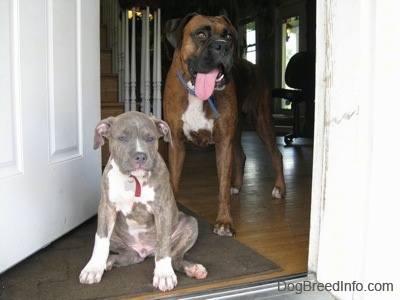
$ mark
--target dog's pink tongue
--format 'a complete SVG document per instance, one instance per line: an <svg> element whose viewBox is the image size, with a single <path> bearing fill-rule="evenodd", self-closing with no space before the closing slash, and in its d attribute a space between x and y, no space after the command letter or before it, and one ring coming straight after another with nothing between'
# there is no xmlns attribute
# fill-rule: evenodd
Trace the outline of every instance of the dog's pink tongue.
<svg viewBox="0 0 400 300"><path fill-rule="evenodd" d="M218 75L219 71L218 69L215 69L206 74L202 73L197 73L196 77L195 88L195 93L198 98L202 100L207 100L212 94L215 86L215 82Z"/></svg>

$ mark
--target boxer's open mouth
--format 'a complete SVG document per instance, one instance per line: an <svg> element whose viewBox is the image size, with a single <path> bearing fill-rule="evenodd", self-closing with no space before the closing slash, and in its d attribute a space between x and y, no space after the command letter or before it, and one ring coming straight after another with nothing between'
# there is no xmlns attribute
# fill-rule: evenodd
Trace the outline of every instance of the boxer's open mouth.
<svg viewBox="0 0 400 300"><path fill-rule="evenodd" d="M220 90L224 88L226 83L226 78L224 72L224 68L222 64L218 66L220 67L214 69L207 73L196 72L193 68L188 68L191 75L191 82L194 87L194 90L197 97L202 100L207 100L212 94L214 90Z"/></svg>

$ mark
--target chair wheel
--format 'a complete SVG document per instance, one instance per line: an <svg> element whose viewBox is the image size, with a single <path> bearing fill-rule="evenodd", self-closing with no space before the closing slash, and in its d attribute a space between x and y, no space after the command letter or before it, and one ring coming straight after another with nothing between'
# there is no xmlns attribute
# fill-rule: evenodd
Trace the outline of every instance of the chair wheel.
<svg viewBox="0 0 400 300"><path fill-rule="evenodd" d="M291 144L293 142L293 138L291 137L285 136L284 139L284 143L287 145Z"/></svg>

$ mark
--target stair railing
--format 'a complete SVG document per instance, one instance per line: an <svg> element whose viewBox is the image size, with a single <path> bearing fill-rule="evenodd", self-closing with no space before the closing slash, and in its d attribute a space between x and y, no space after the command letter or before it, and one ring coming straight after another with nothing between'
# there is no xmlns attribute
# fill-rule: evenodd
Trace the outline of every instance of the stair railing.
<svg viewBox="0 0 400 300"><path fill-rule="evenodd" d="M113 55L113 72L118 74L118 101L124 102L124 111L138 110L149 115L153 115L158 118L162 118L162 105L161 88L162 84L161 65L161 9L152 10L153 19L152 26L150 26L150 7L140 9L142 16L141 20L142 24L141 41L140 49L136 49L136 21L135 14L138 10L132 7L132 20L129 24L129 15L128 10L122 10L119 5L118 1L108 0L102 0L103 14L103 19L107 26L107 31L111 33L108 40L108 46L111 46ZM151 50L150 43L151 29L153 33L153 54L152 69L150 62ZM140 52L140 77L136 73L136 65L138 52ZM136 96L137 78L139 78L139 93L140 97L139 102Z"/></svg>

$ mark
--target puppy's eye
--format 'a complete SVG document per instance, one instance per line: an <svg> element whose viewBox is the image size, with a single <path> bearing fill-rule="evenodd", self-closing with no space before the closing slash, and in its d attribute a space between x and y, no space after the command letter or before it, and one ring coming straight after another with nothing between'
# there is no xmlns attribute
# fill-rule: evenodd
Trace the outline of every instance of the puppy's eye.
<svg viewBox="0 0 400 300"><path fill-rule="evenodd" d="M226 39L230 41L234 40L233 39L233 35L229 33L226 35Z"/></svg>
<svg viewBox="0 0 400 300"><path fill-rule="evenodd" d="M206 39L207 35L206 37L206 33L201 31L202 32L198 32L196 35L197 39L202 40Z"/></svg>
<svg viewBox="0 0 400 300"><path fill-rule="evenodd" d="M150 136L146 138L146 142L150 143L154 141L156 139L154 137Z"/></svg>
<svg viewBox="0 0 400 300"><path fill-rule="evenodd" d="M119 140L123 142L126 142L128 139L126 135L122 135L118 137Z"/></svg>

